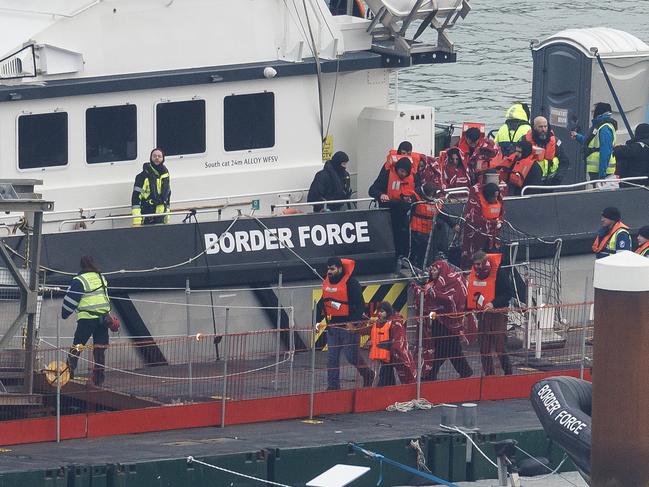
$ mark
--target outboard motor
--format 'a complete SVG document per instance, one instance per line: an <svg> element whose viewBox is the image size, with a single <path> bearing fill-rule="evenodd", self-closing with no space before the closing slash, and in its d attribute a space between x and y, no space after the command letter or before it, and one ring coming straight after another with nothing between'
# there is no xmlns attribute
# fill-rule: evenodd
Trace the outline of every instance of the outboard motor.
<svg viewBox="0 0 649 487"><path fill-rule="evenodd" d="M573 462L586 482L590 484L591 463L590 458L591 446L592 384L587 381L564 376L549 378L538 382L533 386L530 398L533 407L548 437L562 447Z"/></svg>

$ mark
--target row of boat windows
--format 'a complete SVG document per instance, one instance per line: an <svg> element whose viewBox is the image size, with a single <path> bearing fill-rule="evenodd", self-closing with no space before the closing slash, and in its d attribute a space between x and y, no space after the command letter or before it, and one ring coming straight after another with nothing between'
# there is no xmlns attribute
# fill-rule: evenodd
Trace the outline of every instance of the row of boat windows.
<svg viewBox="0 0 649 487"><path fill-rule="evenodd" d="M85 113L86 163L93 164L135 160L138 156L137 137L137 105L124 105L88 108ZM225 96L223 108L223 137L224 151L229 152L267 148L275 146L275 117L274 94L270 92ZM68 165L68 112L60 112L22 115L18 119L18 169L33 169ZM156 147L162 148L168 156L199 154L206 152L206 100L185 101L157 103L156 108Z"/></svg>

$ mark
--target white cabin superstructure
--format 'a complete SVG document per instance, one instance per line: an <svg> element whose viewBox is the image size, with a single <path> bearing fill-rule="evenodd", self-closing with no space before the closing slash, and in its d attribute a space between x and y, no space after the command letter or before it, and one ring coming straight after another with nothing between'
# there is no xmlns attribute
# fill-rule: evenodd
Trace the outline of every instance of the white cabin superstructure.
<svg viewBox="0 0 649 487"><path fill-rule="evenodd" d="M412 59L404 57L402 38L399 56L370 51L373 38L390 39L390 29L377 30L380 18L389 18L393 29L401 14L404 28L423 18L434 26L433 6L453 22L468 12L467 0L372 2L379 15L374 21L348 16L332 16L324 0L165 0L35 1L1 1L0 72L0 165L3 179L34 178L43 180L42 196L56 202L58 219L78 216L80 209L121 207L121 214L128 214L133 181L154 146L164 148L172 183L172 209L201 206L193 203L235 195L261 195L262 211L284 199L294 201L304 196L314 173L322 167L322 139L332 135L334 150L344 150L350 155L352 173L357 171L358 118L365 107L387 106L391 69L412 64ZM444 36L445 57L453 55ZM393 141L375 141L389 149ZM131 223L126 219L112 226L125 226Z"/></svg>

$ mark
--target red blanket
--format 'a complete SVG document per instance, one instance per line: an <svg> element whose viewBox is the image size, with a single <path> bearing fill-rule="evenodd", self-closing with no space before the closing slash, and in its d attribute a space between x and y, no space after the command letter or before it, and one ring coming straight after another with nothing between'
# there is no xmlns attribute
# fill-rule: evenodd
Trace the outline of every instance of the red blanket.
<svg viewBox="0 0 649 487"><path fill-rule="evenodd" d="M463 216L465 220L463 231L461 261L461 265L462 269L469 269L472 264L472 258L475 253L480 250L489 251L499 249L501 245L500 238L504 214L504 208L498 218L494 219L487 219L484 217L479 197L482 186L478 184L471 187Z"/></svg>

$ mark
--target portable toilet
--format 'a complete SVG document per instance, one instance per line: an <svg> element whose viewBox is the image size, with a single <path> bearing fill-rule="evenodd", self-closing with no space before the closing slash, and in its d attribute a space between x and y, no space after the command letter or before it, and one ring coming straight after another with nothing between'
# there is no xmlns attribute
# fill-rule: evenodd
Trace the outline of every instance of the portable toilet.
<svg viewBox="0 0 649 487"><path fill-rule="evenodd" d="M639 123L647 121L649 100L649 46L631 34L615 29L599 27L600 28L567 29L540 41L532 40L533 74L532 115L545 115L563 144L563 148L570 160L570 168L563 184L586 180L585 163L581 146L570 138L569 131L573 128L584 134L590 126L593 105L598 102L608 102L613 109L613 117L618 123L616 144L623 144L629 136L595 55L597 50L632 129Z"/></svg>

